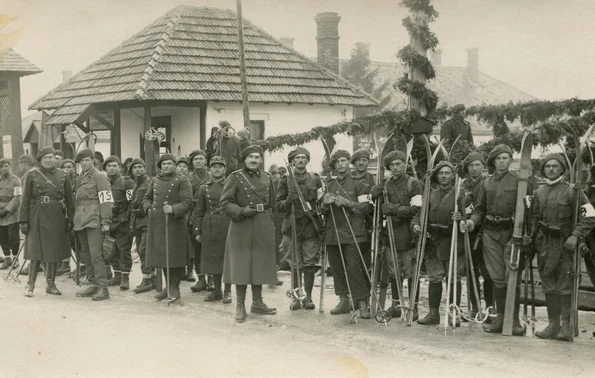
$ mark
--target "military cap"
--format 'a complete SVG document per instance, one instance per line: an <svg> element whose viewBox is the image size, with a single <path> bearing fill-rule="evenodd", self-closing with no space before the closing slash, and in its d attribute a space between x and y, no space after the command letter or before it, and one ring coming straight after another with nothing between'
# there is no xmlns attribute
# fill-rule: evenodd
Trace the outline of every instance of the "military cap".
<svg viewBox="0 0 595 378"><path fill-rule="evenodd" d="M73 168L75 166L75 162L71 159L65 159L61 161L61 163L60 167L62 168L67 164L69 163L72 164Z"/></svg>
<svg viewBox="0 0 595 378"><path fill-rule="evenodd" d="M57 155L63 157L64 157L64 153L60 150L54 150L54 154L55 156Z"/></svg>
<svg viewBox="0 0 595 378"><path fill-rule="evenodd" d="M566 163L563 157L559 154L548 154L548 155L541 159L540 161L540 165L539 169L542 176L545 177L545 166L548 161L555 160L559 162L564 170L563 169L563 173L566 171L567 167L566 168Z"/></svg>
<svg viewBox="0 0 595 378"><path fill-rule="evenodd" d="M489 154L486 162L487 166L491 166L492 167L494 166L493 161L496 157L503 153L508 153L512 158L513 154L512 150L509 146L502 144L500 144L495 147Z"/></svg>
<svg viewBox="0 0 595 378"><path fill-rule="evenodd" d="M245 160L247 156L253 153L259 153L261 156L262 158L263 154L263 148L257 145L251 145L249 146L248 146L241 151L241 156L242 160Z"/></svg>
<svg viewBox="0 0 595 378"><path fill-rule="evenodd" d="M136 165L140 164L144 167L146 168L146 164L144 160L140 158L135 158L128 167L128 173L130 173L132 172L132 168Z"/></svg>
<svg viewBox="0 0 595 378"><path fill-rule="evenodd" d="M478 161L485 165L485 159L483 155L479 152L475 151L467 155L463 161L463 170L466 175L468 167L473 161Z"/></svg>
<svg viewBox="0 0 595 378"><path fill-rule="evenodd" d="M384 160L384 164L386 169L390 169L390 163L394 161L395 160L401 160L406 163L406 157L404 153L398 150L397 150L389 152L385 157Z"/></svg>
<svg viewBox="0 0 595 378"><path fill-rule="evenodd" d="M453 172L454 174L455 170L455 167L449 162L445 160L439 162L434 168L431 173L430 180L433 182L437 182L437 176L439 172L442 168L446 167L450 168Z"/></svg>
<svg viewBox="0 0 595 378"><path fill-rule="evenodd" d="M111 155L103 162L102 168L105 172L106 168L106 166L110 163L116 162L119 165L121 165L121 161L120 160L117 156Z"/></svg>
<svg viewBox="0 0 595 378"><path fill-rule="evenodd" d="M354 164L358 159L363 158L370 160L370 156L371 158L369 151L368 151L364 149L360 149L356 151L355 151L352 156L350 160L351 164Z"/></svg>
<svg viewBox="0 0 595 378"><path fill-rule="evenodd" d="M157 166L160 170L161 168L161 164L165 161L170 161L174 162L174 164L176 163L176 159L174 155L167 153L160 156L157 162Z"/></svg>
<svg viewBox="0 0 595 378"><path fill-rule="evenodd" d="M190 154L187 161L192 162L195 156L200 155L204 156L206 160L207 156L206 152L200 149L196 149L198 150L193 150Z"/></svg>
<svg viewBox="0 0 595 378"><path fill-rule="evenodd" d="M50 154L54 155L54 149L51 147L45 147L38 151L37 156L37 158L36 156L38 162L40 162L43 156Z"/></svg>
<svg viewBox="0 0 595 378"><path fill-rule="evenodd" d="M452 112L453 114L457 113L461 111L465 110L465 105L463 104L458 104L454 106L453 105Z"/></svg>
<svg viewBox="0 0 595 378"><path fill-rule="evenodd" d="M101 162L105 161L104 160L103 154L101 152L97 151L95 151L94 154L94 158L100 161Z"/></svg>
<svg viewBox="0 0 595 378"><path fill-rule="evenodd" d="M338 149L331 154L330 159L330 168L334 168L335 163L341 158L345 158L350 161L351 154L347 151L342 149Z"/></svg>
<svg viewBox="0 0 595 378"><path fill-rule="evenodd" d="M36 164L32 156L28 154L24 154L20 156L18 160L18 163L22 163L32 165Z"/></svg>
<svg viewBox="0 0 595 378"><path fill-rule="evenodd" d="M90 149L86 148L78 152L75 158L75 162L79 162L85 158L88 158L86 157L93 159L94 157L94 152Z"/></svg>
<svg viewBox="0 0 595 378"><path fill-rule="evenodd" d="M6 158L2 158L1 160L0 158L0 167L3 166L3 165L8 163L9 165L11 164L10 160Z"/></svg>
<svg viewBox="0 0 595 378"><path fill-rule="evenodd" d="M176 166L180 164L180 163L187 164L185 165L189 166L188 159L185 157L180 157L176 162Z"/></svg>
<svg viewBox="0 0 595 378"><path fill-rule="evenodd" d="M210 161L209 166L213 166L215 164L220 164L224 166L226 166L226 162L224 158L220 156L213 156Z"/></svg>
<svg viewBox="0 0 595 378"><path fill-rule="evenodd" d="M297 155L301 155L302 154L306 156L309 161L310 159L310 153L306 148L302 147L297 147L289 152L288 157L288 161L291 162Z"/></svg>

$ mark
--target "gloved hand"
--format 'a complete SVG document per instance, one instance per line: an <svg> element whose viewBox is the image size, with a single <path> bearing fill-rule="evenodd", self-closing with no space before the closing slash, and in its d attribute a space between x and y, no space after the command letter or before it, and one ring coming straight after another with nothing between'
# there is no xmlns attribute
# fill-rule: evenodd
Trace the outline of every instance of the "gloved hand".
<svg viewBox="0 0 595 378"><path fill-rule="evenodd" d="M29 231L29 227L28 223L19 223L19 228L21 232L25 235L27 235Z"/></svg>
<svg viewBox="0 0 595 378"><path fill-rule="evenodd" d="M574 251L576 248L578 242L578 238L576 236L572 235L565 241L564 248L569 251Z"/></svg>
<svg viewBox="0 0 595 378"><path fill-rule="evenodd" d="M5 208L1 208L0 211L0 218L2 218L9 214L9 213Z"/></svg>
<svg viewBox="0 0 595 378"><path fill-rule="evenodd" d="M70 232L68 233L72 232L72 231L74 227L74 226L73 222L68 222L67 227L67 232Z"/></svg>
<svg viewBox="0 0 595 378"><path fill-rule="evenodd" d="M532 243L532 239L530 235L526 234L524 234L523 237L523 245L530 245Z"/></svg>
<svg viewBox="0 0 595 378"><path fill-rule="evenodd" d="M298 200L298 195L294 192L289 192L286 199L286 203L289 205L296 203Z"/></svg>
<svg viewBox="0 0 595 378"><path fill-rule="evenodd" d="M329 205L335 202L335 195L331 193L326 193L323 197L323 203L327 205Z"/></svg>
<svg viewBox="0 0 595 378"><path fill-rule="evenodd" d="M101 229L103 233L108 233L110 231L110 227L109 224L102 224Z"/></svg>
<svg viewBox="0 0 595 378"><path fill-rule="evenodd" d="M421 226L417 224L414 224L412 227L413 233L416 235L420 235L421 233Z"/></svg>
<svg viewBox="0 0 595 378"><path fill-rule="evenodd" d="M459 227L461 231L461 232L465 233L466 232L471 232L474 230L475 226L474 222L471 220L467 220L466 222L462 221L460 222Z"/></svg>
<svg viewBox="0 0 595 378"><path fill-rule="evenodd" d="M383 195L384 190L384 186L382 185L374 185L371 189L371 197L373 201Z"/></svg>
<svg viewBox="0 0 595 378"><path fill-rule="evenodd" d="M337 195L334 202L337 206L346 207L350 207L352 206L352 202L348 199L347 199L340 195Z"/></svg>
<svg viewBox="0 0 595 378"><path fill-rule="evenodd" d="M249 207L251 206L247 206L243 208L240 213L240 216L244 218L249 218L253 217L258 213L256 209Z"/></svg>
<svg viewBox="0 0 595 378"><path fill-rule="evenodd" d="M462 217L461 218L461 213L457 211L458 212L453 212L453 216L452 217L453 221L461 221Z"/></svg>
<svg viewBox="0 0 595 378"><path fill-rule="evenodd" d="M393 204L392 203L388 203L384 202L386 203L382 203L381 208L382 213L387 215L391 215L394 210Z"/></svg>

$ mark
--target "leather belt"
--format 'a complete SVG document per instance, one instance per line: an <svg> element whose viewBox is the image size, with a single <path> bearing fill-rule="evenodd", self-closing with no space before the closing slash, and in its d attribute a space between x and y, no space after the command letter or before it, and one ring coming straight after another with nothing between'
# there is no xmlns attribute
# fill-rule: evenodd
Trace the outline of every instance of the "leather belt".
<svg viewBox="0 0 595 378"><path fill-rule="evenodd" d="M255 205L251 205L251 208L255 208L257 211L258 212L262 212L267 211L271 209L272 209L272 205L268 204L257 204Z"/></svg>
<svg viewBox="0 0 595 378"><path fill-rule="evenodd" d="M3 196L5 197L0 197L0 202L9 202L15 197L11 196Z"/></svg>
<svg viewBox="0 0 595 378"><path fill-rule="evenodd" d="M57 199L51 198L48 196L40 196L39 199L32 200L31 204L42 204L59 203L63 203L63 199Z"/></svg>

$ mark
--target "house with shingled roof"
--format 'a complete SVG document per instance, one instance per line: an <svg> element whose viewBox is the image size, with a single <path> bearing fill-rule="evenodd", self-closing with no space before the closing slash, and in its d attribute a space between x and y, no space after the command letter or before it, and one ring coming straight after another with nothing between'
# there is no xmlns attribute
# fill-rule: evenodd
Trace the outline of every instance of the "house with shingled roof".
<svg viewBox="0 0 595 378"><path fill-rule="evenodd" d="M180 150L183 156L197 148L205 148L208 131L222 120L227 120L237 130L243 126L240 79L237 16L230 10L191 6L178 6L30 105L30 109L43 110L50 114L42 123L62 127L75 124L85 131L108 130L110 135L110 152L123 158L143 156L143 134L152 128L162 131L166 138L160 143L160 152ZM246 57L246 70L250 104L251 138L258 139L285 133L306 131L315 126L332 124L353 118L353 107L373 107L378 103L372 96L342 79L335 73L286 45L249 21L244 19L244 33Z"/></svg>

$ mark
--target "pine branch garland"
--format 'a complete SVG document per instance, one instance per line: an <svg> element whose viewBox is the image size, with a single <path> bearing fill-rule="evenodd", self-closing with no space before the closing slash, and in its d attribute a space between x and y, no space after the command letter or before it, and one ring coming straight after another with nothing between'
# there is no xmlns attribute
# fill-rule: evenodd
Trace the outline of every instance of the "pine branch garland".
<svg viewBox="0 0 595 378"><path fill-rule="evenodd" d="M425 86L425 84L415 80L411 80L406 77L400 78L395 85L395 87L404 93L409 94L414 97L421 101L427 109L428 113L432 113L436 108L438 101L438 97L436 93Z"/></svg>
<svg viewBox="0 0 595 378"><path fill-rule="evenodd" d="M425 26L421 27L417 26L411 21L410 17L406 17L402 22L404 27L408 30L409 34L415 36L420 39L424 47L428 50L434 50L439 43L438 39L434 33L430 31L429 27Z"/></svg>
<svg viewBox="0 0 595 378"><path fill-rule="evenodd" d="M416 52L414 49L407 45L403 48L397 53L397 58L409 66L413 66L420 70L424 75L427 79L431 79L435 78L435 71L429 59L426 57Z"/></svg>

